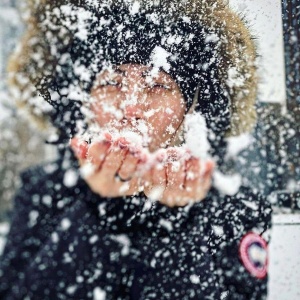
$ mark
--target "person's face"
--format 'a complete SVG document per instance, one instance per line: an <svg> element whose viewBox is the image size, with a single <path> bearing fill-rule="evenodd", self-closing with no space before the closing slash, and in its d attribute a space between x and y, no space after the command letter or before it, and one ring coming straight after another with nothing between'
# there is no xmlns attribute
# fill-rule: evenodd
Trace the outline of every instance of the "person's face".
<svg viewBox="0 0 300 300"><path fill-rule="evenodd" d="M174 80L166 73L162 71L153 74L152 70L147 66L135 64L123 64L114 69L114 71L104 71L100 73L92 90L91 95L93 100L92 107L97 122L102 128L122 130L128 129L140 134L148 137L148 146L150 151L154 151L161 147L165 147L174 137L183 120L185 109L185 102L178 86Z"/></svg>

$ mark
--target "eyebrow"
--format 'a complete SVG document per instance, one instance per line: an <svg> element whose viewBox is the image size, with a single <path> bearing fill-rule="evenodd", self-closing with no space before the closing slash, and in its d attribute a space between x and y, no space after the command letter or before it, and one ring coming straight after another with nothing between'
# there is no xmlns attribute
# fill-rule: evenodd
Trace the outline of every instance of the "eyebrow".
<svg viewBox="0 0 300 300"><path fill-rule="evenodd" d="M117 68L114 69L115 74L116 73L124 76L127 77L127 72L117 67Z"/></svg>
<svg viewBox="0 0 300 300"><path fill-rule="evenodd" d="M158 80L156 81L165 80L169 80L168 76L167 78L167 73L166 75L163 71L159 71L158 77L154 79ZM152 75L150 74L152 69L154 68L152 67L150 67L150 68L144 71L143 71L141 76L144 78L147 78L145 77Z"/></svg>

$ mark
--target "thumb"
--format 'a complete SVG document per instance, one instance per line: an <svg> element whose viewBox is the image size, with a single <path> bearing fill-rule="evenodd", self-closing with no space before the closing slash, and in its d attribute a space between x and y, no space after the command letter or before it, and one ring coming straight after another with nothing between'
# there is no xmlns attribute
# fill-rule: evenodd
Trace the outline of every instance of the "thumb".
<svg viewBox="0 0 300 300"><path fill-rule="evenodd" d="M81 162L86 159L89 146L86 142L82 140L77 137L75 137L71 139L69 143L71 148L73 151L78 160Z"/></svg>

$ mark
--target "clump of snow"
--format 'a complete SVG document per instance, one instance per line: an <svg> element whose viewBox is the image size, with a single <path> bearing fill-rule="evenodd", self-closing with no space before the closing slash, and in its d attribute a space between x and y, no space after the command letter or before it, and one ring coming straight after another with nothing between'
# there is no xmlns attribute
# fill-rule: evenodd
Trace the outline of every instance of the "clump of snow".
<svg viewBox="0 0 300 300"><path fill-rule="evenodd" d="M242 87L244 84L246 79L236 67L232 67L228 69L228 78L226 81L227 85L231 88L236 87Z"/></svg>
<svg viewBox="0 0 300 300"><path fill-rule="evenodd" d="M193 113L191 114L187 114L185 118L184 125L184 136L186 144L186 147L190 150L192 155L197 158L201 158L203 159L208 158L208 152L210 148L210 145L207 138L207 132L208 134L205 118L199 113Z"/></svg>
<svg viewBox="0 0 300 300"><path fill-rule="evenodd" d="M119 189L120 194L124 194L126 192L130 189L130 183L128 182L124 182L124 185L123 183Z"/></svg>
<svg viewBox="0 0 300 300"><path fill-rule="evenodd" d="M138 1L134 1L134 2L131 7L130 12L131 15L134 15L138 13L140 9L140 3Z"/></svg>
<svg viewBox="0 0 300 300"><path fill-rule="evenodd" d="M122 251L121 249L121 254L124 256L128 255L129 253L131 242L128 236L124 234L119 234L121 235L116 235L112 237L112 238L123 246Z"/></svg>
<svg viewBox="0 0 300 300"><path fill-rule="evenodd" d="M128 141L134 146L139 147L137 146L142 146L144 143L144 139L143 135L140 134L131 130L132 129L124 129L119 132L119 137L123 137ZM116 134L118 134L117 132Z"/></svg>
<svg viewBox="0 0 300 300"><path fill-rule="evenodd" d="M77 285L73 285L68 287L67 288L66 290L67 294L72 295L76 292L77 288Z"/></svg>
<svg viewBox="0 0 300 300"><path fill-rule="evenodd" d="M218 236L222 236L224 233L224 229L220 226L214 225L213 228L214 233Z"/></svg>
<svg viewBox="0 0 300 300"><path fill-rule="evenodd" d="M92 20L93 18L93 17L92 13L82 8L78 8L77 19L78 17L78 26L77 30L78 30L75 36L82 40L86 40L88 35L88 31L87 26L89 24L89 20Z"/></svg>
<svg viewBox="0 0 300 300"><path fill-rule="evenodd" d="M193 284L199 284L200 283L200 279L199 276L198 276L194 274L190 276L190 279Z"/></svg>
<svg viewBox="0 0 300 300"><path fill-rule="evenodd" d="M9 223L3 222L4 223L0 223L0 235L7 235L9 231L10 226Z"/></svg>
<svg viewBox="0 0 300 300"><path fill-rule="evenodd" d="M99 287L95 287L97 288L94 288L93 293L93 300L105 300L106 298L106 292Z"/></svg>
<svg viewBox="0 0 300 300"><path fill-rule="evenodd" d="M82 177L83 178L87 178L92 175L95 171L95 167L92 163L92 162L87 161L84 165L80 167L80 173Z"/></svg>
<svg viewBox="0 0 300 300"><path fill-rule="evenodd" d="M145 211L149 211L152 207L154 201L148 196L148 198L145 202L142 210Z"/></svg>
<svg viewBox="0 0 300 300"><path fill-rule="evenodd" d="M253 210L257 210L259 209L258 205L254 202L250 201L242 200L242 203L246 204L244 205L252 209Z"/></svg>
<svg viewBox="0 0 300 300"><path fill-rule="evenodd" d="M205 39L205 43L213 42L217 42L219 41L219 37L216 35L218 34L212 33L208 35L207 35Z"/></svg>
<svg viewBox="0 0 300 300"><path fill-rule="evenodd" d="M53 232L51 235L51 239L53 243L58 243L59 241L59 236L57 232Z"/></svg>
<svg viewBox="0 0 300 300"><path fill-rule="evenodd" d="M89 243L92 244L96 243L98 240L99 239L97 235L94 235L89 238Z"/></svg>
<svg viewBox="0 0 300 300"><path fill-rule="evenodd" d="M148 195L148 198L154 201L161 199L164 191L164 187L162 186L157 186L153 188L152 189Z"/></svg>
<svg viewBox="0 0 300 300"><path fill-rule="evenodd" d="M186 23L190 24L191 22L191 18L186 16L182 17L182 20Z"/></svg>
<svg viewBox="0 0 300 300"><path fill-rule="evenodd" d="M52 205L52 197L49 195L44 195L42 198L42 203L49 207L53 206Z"/></svg>
<svg viewBox="0 0 300 300"><path fill-rule="evenodd" d="M156 266L157 260L154 258L153 258L150 263L150 266L153 268L157 267Z"/></svg>
<svg viewBox="0 0 300 300"><path fill-rule="evenodd" d="M3 222L5 223L0 223L0 256L2 255L6 242L6 237L9 231L10 225L9 227L9 223Z"/></svg>
<svg viewBox="0 0 300 300"><path fill-rule="evenodd" d="M170 124L166 129L167 132L171 134L175 133L176 131L177 130L173 127L174 126Z"/></svg>
<svg viewBox="0 0 300 300"><path fill-rule="evenodd" d="M160 68L167 72L169 71L171 66L170 65L167 58L171 56L171 53L170 53L160 46L156 46L153 50L151 54L151 59L150 61L154 68L152 69L158 71L159 71Z"/></svg>
<svg viewBox="0 0 300 300"><path fill-rule="evenodd" d="M118 120L115 124L110 124L106 127L101 128L98 124L92 124L87 132L82 136L82 140L88 140L91 142L99 141L99 142L108 140L107 139L108 134L114 142L118 140L118 139L123 138L129 143L132 148L140 147L140 148L149 146L150 138L148 133L149 131L149 126L145 120L134 120L128 120L124 120L122 129L118 129L113 126L115 125L119 127L121 126Z"/></svg>
<svg viewBox="0 0 300 300"><path fill-rule="evenodd" d="M71 221L67 218L63 218L61 221L61 227L63 231L64 229L64 231L69 229L71 225Z"/></svg>
<svg viewBox="0 0 300 300"><path fill-rule="evenodd" d="M51 174L55 171L57 170L58 166L57 164L51 163L46 165L43 167L43 168L47 174Z"/></svg>
<svg viewBox="0 0 300 300"><path fill-rule="evenodd" d="M63 183L66 187L71 187L75 186L78 180L78 174L75 169L71 169L67 170L64 176Z"/></svg>
<svg viewBox="0 0 300 300"><path fill-rule="evenodd" d="M79 275L79 276L76 277L76 282L80 283L84 282L84 277Z"/></svg>
<svg viewBox="0 0 300 300"><path fill-rule="evenodd" d="M99 216L103 216L106 215L106 203L103 203L99 204L98 208L99 214Z"/></svg>
<svg viewBox="0 0 300 300"><path fill-rule="evenodd" d="M168 35L167 41L166 39L167 44L172 45L176 44L180 44L182 41L182 37L179 35L170 35L169 37Z"/></svg>
<svg viewBox="0 0 300 300"><path fill-rule="evenodd" d="M229 295L229 291L225 291L221 293L221 298L219 299L223 300L226 300Z"/></svg>
<svg viewBox="0 0 300 300"><path fill-rule="evenodd" d="M247 148L254 142L254 140L253 136L247 133L246 134L242 134L238 136L234 137L231 137L227 138L228 147L227 148L226 158L232 158L236 157L238 153Z"/></svg>
<svg viewBox="0 0 300 300"><path fill-rule="evenodd" d="M172 223L168 220L164 219L160 219L159 222L160 225L165 228L169 231L172 231L173 229Z"/></svg>
<svg viewBox="0 0 300 300"><path fill-rule="evenodd" d="M36 225L37 221L37 219L39 216L39 212L35 210L31 210L33 211L30 211L29 216L28 226L30 227L34 227L32 226Z"/></svg>
<svg viewBox="0 0 300 300"><path fill-rule="evenodd" d="M223 194L232 196L236 194L241 186L242 180L241 176L238 174L226 175L217 170L215 170L213 176L213 185Z"/></svg>

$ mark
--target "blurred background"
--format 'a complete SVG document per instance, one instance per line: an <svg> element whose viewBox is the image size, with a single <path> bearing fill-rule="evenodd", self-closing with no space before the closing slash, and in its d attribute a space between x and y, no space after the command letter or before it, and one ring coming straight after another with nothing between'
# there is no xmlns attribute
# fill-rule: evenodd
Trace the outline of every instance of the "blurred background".
<svg viewBox="0 0 300 300"><path fill-rule="evenodd" d="M292 300L300 299L300 260L299 256L300 236L300 114L300 0L230 0L230 6L245 17L256 39L259 55L258 62L260 81L259 93L257 106L259 117L257 127L251 136L243 136L229 140L229 145L235 153L229 159L234 167L243 175L244 182L264 194L273 205L274 209L272 241L270 247L270 272L269 299ZM0 255L5 241L5 236L9 227L9 220L13 196L19 184L18 176L19 172L27 167L55 157L54 147L45 144L46 136L39 130L31 126L24 114L17 112L7 86L7 80L6 63L11 52L17 47L19 38L22 34L24 27L20 14L24 9L24 0L0 0L0 7Z"/></svg>

